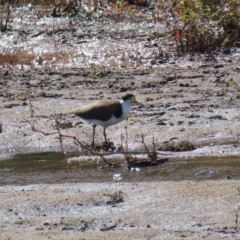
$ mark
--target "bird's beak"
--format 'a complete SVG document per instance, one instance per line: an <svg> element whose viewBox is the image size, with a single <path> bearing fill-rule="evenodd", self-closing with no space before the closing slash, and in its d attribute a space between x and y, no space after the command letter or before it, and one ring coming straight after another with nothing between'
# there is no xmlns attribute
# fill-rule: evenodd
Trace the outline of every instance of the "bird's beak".
<svg viewBox="0 0 240 240"><path fill-rule="evenodd" d="M141 108L142 107L145 105L141 102L137 102L137 106L138 104Z"/></svg>
<svg viewBox="0 0 240 240"><path fill-rule="evenodd" d="M132 99L131 100L132 103L140 104L135 97Z"/></svg>
<svg viewBox="0 0 240 240"><path fill-rule="evenodd" d="M138 108L139 107L143 107L145 105L143 103L136 100L135 99L134 105Z"/></svg>

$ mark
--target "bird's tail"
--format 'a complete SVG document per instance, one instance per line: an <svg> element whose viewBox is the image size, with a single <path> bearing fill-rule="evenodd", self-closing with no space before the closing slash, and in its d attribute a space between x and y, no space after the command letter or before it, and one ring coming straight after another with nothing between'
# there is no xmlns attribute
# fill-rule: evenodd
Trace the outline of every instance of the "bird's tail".
<svg viewBox="0 0 240 240"><path fill-rule="evenodd" d="M66 114L69 114L67 115L72 114L78 114L80 110L80 108L78 107L76 108L66 112Z"/></svg>
<svg viewBox="0 0 240 240"><path fill-rule="evenodd" d="M76 113L76 109L71 109L73 110L70 110L62 112L63 115L67 115L74 114Z"/></svg>

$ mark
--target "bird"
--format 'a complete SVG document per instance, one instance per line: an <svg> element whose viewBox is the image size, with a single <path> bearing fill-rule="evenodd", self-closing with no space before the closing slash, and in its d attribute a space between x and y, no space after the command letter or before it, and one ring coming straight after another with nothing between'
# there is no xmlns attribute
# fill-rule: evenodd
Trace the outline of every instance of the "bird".
<svg viewBox="0 0 240 240"><path fill-rule="evenodd" d="M109 99L105 99L93 102L86 105L83 105L72 110L68 113L75 115L79 117L90 124L93 124L92 145L94 148L95 144L94 137L95 139L95 129L97 125L102 126L103 128L103 134L105 142L107 144L106 128L110 126L114 125L126 119L131 110L132 105L137 102L135 96L129 92L128 94L124 95L121 100Z"/></svg>

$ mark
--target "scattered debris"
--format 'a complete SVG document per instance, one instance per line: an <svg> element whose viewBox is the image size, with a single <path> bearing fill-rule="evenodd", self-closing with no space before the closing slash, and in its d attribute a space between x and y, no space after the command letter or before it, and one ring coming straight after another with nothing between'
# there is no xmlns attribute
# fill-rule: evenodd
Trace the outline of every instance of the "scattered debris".
<svg viewBox="0 0 240 240"><path fill-rule="evenodd" d="M180 141L176 143L174 142L172 143L166 142L161 145L158 150L161 151L172 151L176 152L181 151L191 151L195 149L195 146L191 142L187 140L182 140L184 141Z"/></svg>
<svg viewBox="0 0 240 240"><path fill-rule="evenodd" d="M131 167L130 170L132 172L136 172L140 171L140 169L136 167Z"/></svg>
<svg viewBox="0 0 240 240"><path fill-rule="evenodd" d="M123 202L123 192L121 191L117 192L116 192L112 194L108 194L108 195L110 198L111 199L107 201L107 204L112 205Z"/></svg>
<svg viewBox="0 0 240 240"><path fill-rule="evenodd" d="M121 180L122 178L121 174L114 174L113 177L114 180Z"/></svg>

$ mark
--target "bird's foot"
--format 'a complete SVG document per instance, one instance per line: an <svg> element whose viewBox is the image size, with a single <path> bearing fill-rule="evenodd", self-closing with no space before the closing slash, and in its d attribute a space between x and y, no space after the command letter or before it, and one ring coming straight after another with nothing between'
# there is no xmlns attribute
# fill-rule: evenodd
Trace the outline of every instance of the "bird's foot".
<svg viewBox="0 0 240 240"><path fill-rule="evenodd" d="M107 152L112 152L116 150L116 147L115 147L113 142L107 141L105 142L103 142L102 145L103 149Z"/></svg>
<svg viewBox="0 0 240 240"><path fill-rule="evenodd" d="M117 150L117 148L115 147L113 142L107 141L108 142L103 141L105 142L92 144L89 147L93 150L99 152L101 151L106 152L112 152Z"/></svg>

